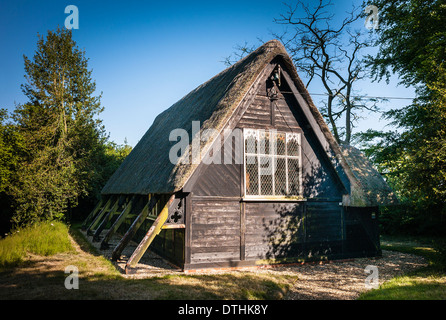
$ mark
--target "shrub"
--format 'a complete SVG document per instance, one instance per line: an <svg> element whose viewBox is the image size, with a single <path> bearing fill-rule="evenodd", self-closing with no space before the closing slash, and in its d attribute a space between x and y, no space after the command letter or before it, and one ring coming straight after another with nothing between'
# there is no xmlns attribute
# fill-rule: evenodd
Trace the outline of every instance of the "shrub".
<svg viewBox="0 0 446 320"><path fill-rule="evenodd" d="M396 206L382 207L380 210L380 226L382 234L393 235L419 235L440 236L444 236L446 228L442 208L435 206L424 206L408 203L404 203Z"/></svg>

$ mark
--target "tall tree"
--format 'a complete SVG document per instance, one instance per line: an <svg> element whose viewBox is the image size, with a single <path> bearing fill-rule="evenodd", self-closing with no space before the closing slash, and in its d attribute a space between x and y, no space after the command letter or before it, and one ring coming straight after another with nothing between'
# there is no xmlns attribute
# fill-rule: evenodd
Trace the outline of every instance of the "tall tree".
<svg viewBox="0 0 446 320"><path fill-rule="evenodd" d="M22 86L22 91L28 99L27 103L17 106L13 115L18 131L25 141L24 152L15 181L10 191L16 201L16 213L13 219L16 224L29 223L39 219L53 219L62 218L69 208L75 206L79 198L87 194L95 168L95 158L106 140L101 122L96 116L101 112L100 97L95 95L96 86L91 77L92 71L88 69L88 60L85 56L85 52L80 50L73 39L71 31L64 29L54 31L48 31L47 37L39 36L35 54L31 60L24 55L26 82Z"/></svg>
<svg viewBox="0 0 446 320"><path fill-rule="evenodd" d="M379 11L379 26L377 30L378 38L376 43L379 48L378 55L369 57L370 66L377 79L389 79L392 72L398 74L401 78L401 84L408 86L417 86L418 90L429 89L437 90L432 86L436 84L444 88L446 45L445 31L446 23L446 7L443 0L395 0L391 1L379 0L367 1L368 5L375 5Z"/></svg>
<svg viewBox="0 0 446 320"><path fill-rule="evenodd" d="M369 63L377 80L387 80L393 71L400 76L400 84L416 87L417 97L408 107L389 111L385 116L393 121L394 125L400 128L400 132L378 132L371 130L363 137L367 150L381 169L387 172L388 180L394 184L402 199L420 207L424 221L436 216L436 221L446 221L446 61L446 7L443 0L396 0L392 1L376 0L367 3L378 7L379 13L378 45L379 49L378 55L369 57Z"/></svg>
<svg viewBox="0 0 446 320"><path fill-rule="evenodd" d="M333 15L334 4L330 1L325 0L313 1L298 1L292 4L285 4L286 10L279 18L273 19L276 23L285 27L285 31L281 33L272 33L276 38L280 39L290 54L298 71L307 78L307 87L316 82L316 86L321 86L325 92L326 99L322 101L323 105L319 109L327 121L336 140L341 144L350 144L352 139L353 131L363 112L378 111L378 99L374 98L360 97L355 89L359 81L368 77L368 71L365 64L363 50L372 44L369 31L363 26L364 14L361 7L353 7L342 17ZM236 47L235 58L240 58L254 49L246 43ZM233 59L230 55L224 62L231 65Z"/></svg>
<svg viewBox="0 0 446 320"><path fill-rule="evenodd" d="M327 120L337 141L342 144L350 144L353 130L363 110L377 111L376 99L362 99L355 94L355 87L359 81L367 76L362 49L369 47L371 43L368 30L362 24L364 16L360 7L352 7L342 20L331 13L335 6L330 1L319 0L316 5L310 5L298 0L294 5L286 4L287 11L274 21L290 28L285 33L276 35L284 43L291 55L297 68L308 78L307 87L314 79L319 80L323 87L327 96L324 106L320 108L321 112ZM361 29L357 27L357 22L361 22Z"/></svg>
<svg viewBox="0 0 446 320"><path fill-rule="evenodd" d="M18 133L14 124L9 121L9 116L6 109L0 109L0 236L8 232L11 227L11 217L13 211L11 207L11 199L9 195L10 187L14 180L20 160L23 148L23 142L20 135Z"/></svg>
<svg viewBox="0 0 446 320"><path fill-rule="evenodd" d="M22 140L15 129L14 124L8 122L9 116L6 109L0 109L0 193L4 193L7 192L15 174L20 157L20 153L22 146Z"/></svg>

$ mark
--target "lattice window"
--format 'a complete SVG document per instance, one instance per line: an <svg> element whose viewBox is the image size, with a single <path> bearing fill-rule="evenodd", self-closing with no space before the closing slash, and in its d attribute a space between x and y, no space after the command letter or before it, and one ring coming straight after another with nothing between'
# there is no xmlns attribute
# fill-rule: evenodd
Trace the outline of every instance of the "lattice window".
<svg viewBox="0 0 446 320"><path fill-rule="evenodd" d="M245 161L245 194L248 196L298 196L302 194L301 185L301 137L299 133L291 133L277 132L274 130L267 131L263 130L244 129Z"/></svg>

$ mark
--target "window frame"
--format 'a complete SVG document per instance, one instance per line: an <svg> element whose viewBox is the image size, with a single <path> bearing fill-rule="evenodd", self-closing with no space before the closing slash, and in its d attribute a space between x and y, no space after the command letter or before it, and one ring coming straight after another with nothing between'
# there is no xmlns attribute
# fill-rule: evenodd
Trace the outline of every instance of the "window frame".
<svg viewBox="0 0 446 320"><path fill-rule="evenodd" d="M261 129L243 128L243 191L244 199L251 200L305 200L303 196L302 177L302 132L293 132L281 131L274 129ZM285 148L283 156L277 153L277 147L274 149L275 153L260 153L266 148L260 149L261 143L260 135L266 133L276 135L285 135ZM261 194L262 187L261 182L261 172L260 163L262 158L271 157L273 168L273 172L271 180L273 194ZM258 194L248 194L247 185L247 156L256 157L257 161L257 176ZM286 194L276 194L276 188L275 184L276 172L275 167L278 158L285 160L285 172ZM288 168L290 159L298 160L298 194L292 195L289 194L289 170ZM297 139L297 155L288 155L288 142L292 139ZM248 152L246 142L247 138L256 136L255 153Z"/></svg>

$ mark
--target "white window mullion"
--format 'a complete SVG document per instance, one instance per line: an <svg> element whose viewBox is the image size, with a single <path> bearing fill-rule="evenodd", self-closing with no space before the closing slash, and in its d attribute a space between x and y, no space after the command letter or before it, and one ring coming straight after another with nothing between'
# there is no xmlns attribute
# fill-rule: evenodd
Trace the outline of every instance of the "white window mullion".
<svg viewBox="0 0 446 320"><path fill-rule="evenodd" d="M288 173L289 175L288 168L288 133L286 133L285 138L285 167L286 185L286 193L288 196L289 192L289 184Z"/></svg>
<svg viewBox="0 0 446 320"><path fill-rule="evenodd" d="M276 160L275 155L272 154L271 158L272 164L272 170L271 174L272 184L272 192L274 196L275 194L275 158Z"/></svg>
<svg viewBox="0 0 446 320"><path fill-rule="evenodd" d="M259 130L256 130L256 138L257 136L256 143L256 152L258 171L257 170L258 181L258 194L260 197L261 193L261 178L260 155L260 134Z"/></svg>
<svg viewBox="0 0 446 320"><path fill-rule="evenodd" d="M298 134L298 138L299 158L299 195L302 196L303 194L302 171L302 151L301 138L301 134Z"/></svg>

